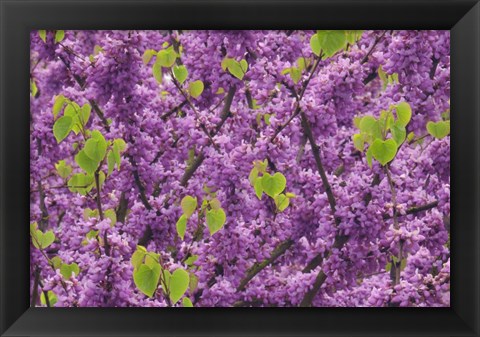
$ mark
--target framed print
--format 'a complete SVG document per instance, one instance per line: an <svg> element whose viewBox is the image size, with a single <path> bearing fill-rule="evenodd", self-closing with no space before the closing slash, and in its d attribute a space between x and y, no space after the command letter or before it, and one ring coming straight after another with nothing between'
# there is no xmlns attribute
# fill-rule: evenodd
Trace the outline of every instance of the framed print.
<svg viewBox="0 0 480 337"><path fill-rule="evenodd" d="M223 336L412 335L479 336L479 158L480 4L476 1L367 2L363 1L129 1L1 1L1 223L0 332L2 336Z"/></svg>

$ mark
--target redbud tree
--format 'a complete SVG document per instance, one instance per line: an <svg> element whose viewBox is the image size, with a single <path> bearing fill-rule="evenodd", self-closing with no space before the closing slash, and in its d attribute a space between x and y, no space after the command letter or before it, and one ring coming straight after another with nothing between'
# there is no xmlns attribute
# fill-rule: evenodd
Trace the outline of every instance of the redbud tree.
<svg viewBox="0 0 480 337"><path fill-rule="evenodd" d="M40 30L31 32L30 97L31 305L52 307L119 306L159 307L226 306L416 306L450 306L450 64L448 31L372 31L350 30L286 31L88 31Z"/></svg>

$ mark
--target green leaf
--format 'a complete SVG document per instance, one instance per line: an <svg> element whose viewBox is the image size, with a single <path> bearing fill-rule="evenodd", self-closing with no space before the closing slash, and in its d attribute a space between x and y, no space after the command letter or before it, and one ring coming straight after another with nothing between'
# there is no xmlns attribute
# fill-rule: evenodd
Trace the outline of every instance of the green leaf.
<svg viewBox="0 0 480 337"><path fill-rule="evenodd" d="M296 62L299 70L302 71L307 68L307 67L309 63L304 57L299 57Z"/></svg>
<svg viewBox="0 0 480 337"><path fill-rule="evenodd" d="M84 126L88 123L91 113L91 105L87 103L86 102L81 108L79 112L79 119L82 125L83 126Z"/></svg>
<svg viewBox="0 0 480 337"><path fill-rule="evenodd" d="M246 73L248 69L248 64L246 60L244 59L242 59L239 64L240 64L241 70L242 68L243 73Z"/></svg>
<svg viewBox="0 0 480 337"><path fill-rule="evenodd" d="M95 172L98 167L99 163L100 162L93 159L88 156L87 155L84 150L82 150L75 156L75 160L78 165L86 172L91 175Z"/></svg>
<svg viewBox="0 0 480 337"><path fill-rule="evenodd" d="M397 120L391 128L392 137L398 145L400 145L405 141L406 137L406 131L405 126L402 125L404 124L399 121L401 120Z"/></svg>
<svg viewBox="0 0 480 337"><path fill-rule="evenodd" d="M286 179L284 175L279 172L278 172L273 175L273 176L268 173L265 173L262 178L262 183L263 191L268 195L273 198L278 194L280 194L285 189L286 185Z"/></svg>
<svg viewBox="0 0 480 337"><path fill-rule="evenodd" d="M374 117L370 116L364 116L361 120L359 124L359 129L363 132L374 137L374 139L383 137L382 136L381 131L379 123Z"/></svg>
<svg viewBox="0 0 480 337"><path fill-rule="evenodd" d="M268 161L266 158L264 161L256 160L253 163L254 167L258 170L259 173L265 173L268 165Z"/></svg>
<svg viewBox="0 0 480 337"><path fill-rule="evenodd" d="M181 66L174 66L173 68L173 72L174 76L180 84L183 84L187 78L188 76L188 72L187 68L183 65L179 65Z"/></svg>
<svg viewBox="0 0 480 337"><path fill-rule="evenodd" d="M183 269L180 268L175 270L171 276L169 282L169 297L174 305L185 293L188 288L189 284L189 274Z"/></svg>
<svg viewBox="0 0 480 337"><path fill-rule="evenodd" d="M32 78L30 81L30 87L31 93L33 97L36 97L38 92L38 88L35 81Z"/></svg>
<svg viewBox="0 0 480 337"><path fill-rule="evenodd" d="M59 176L64 179L65 179L71 175L73 169L70 165L66 165L66 163L64 160L60 160L59 162L55 164L55 167Z"/></svg>
<svg viewBox="0 0 480 337"><path fill-rule="evenodd" d="M316 33L319 43L320 47L323 52L325 56L323 57L329 57L333 56L337 52L345 48L347 41L346 35L344 30L320 30Z"/></svg>
<svg viewBox="0 0 480 337"><path fill-rule="evenodd" d="M140 248L139 250L137 246L137 250L133 253L131 258L130 261L131 265L135 268L133 269L136 270L143 264L146 253L146 251L141 249Z"/></svg>
<svg viewBox="0 0 480 337"><path fill-rule="evenodd" d="M198 98L202 93L204 89L204 85L202 81L198 80L193 82L192 82L189 84L188 91L190 95L194 98Z"/></svg>
<svg viewBox="0 0 480 337"><path fill-rule="evenodd" d="M321 47L319 39L317 34L315 34L311 37L310 41L310 45L313 53L317 56L319 56L321 51Z"/></svg>
<svg viewBox="0 0 480 337"><path fill-rule="evenodd" d="M405 102L402 102L395 106L397 117L397 119L401 126L406 127L410 121L411 119L412 113L411 108L409 104Z"/></svg>
<svg viewBox="0 0 480 337"><path fill-rule="evenodd" d="M248 178L252 186L254 186L257 179L259 173L257 168L255 167L253 167L249 174L249 176Z"/></svg>
<svg viewBox="0 0 480 337"><path fill-rule="evenodd" d="M83 216L85 220L88 220L90 218L97 218L99 216L99 212L98 209L95 209L85 208L83 212Z"/></svg>
<svg viewBox="0 0 480 337"><path fill-rule="evenodd" d="M446 121L440 121L435 123L431 121L427 123L426 127L429 134L435 138L440 139L441 139L447 136L450 132L450 126L448 122Z"/></svg>
<svg viewBox="0 0 480 337"><path fill-rule="evenodd" d="M158 52L157 54L156 63L163 67L170 67L174 65L176 60L177 56L176 52L172 49L168 48L170 49L165 49Z"/></svg>
<svg viewBox="0 0 480 337"><path fill-rule="evenodd" d="M184 307L193 307L193 303L191 301L188 297L184 297L182 301L183 308Z"/></svg>
<svg viewBox="0 0 480 337"><path fill-rule="evenodd" d="M261 177L257 177L255 181L254 186L255 193L258 199L261 200L263 193L264 190L263 189L262 179Z"/></svg>
<svg viewBox="0 0 480 337"><path fill-rule="evenodd" d="M107 162L108 168L107 175L109 175L113 172L115 165L115 156L113 152L114 151L109 151L107 157Z"/></svg>
<svg viewBox="0 0 480 337"><path fill-rule="evenodd" d="M274 197L275 204L277 208L280 212L282 212L288 207L290 202L288 197L286 195L282 194L279 194Z"/></svg>
<svg viewBox="0 0 480 337"><path fill-rule="evenodd" d="M152 67L152 72L154 77L157 81L157 82L161 84L163 79L162 68L162 66L157 62L155 62Z"/></svg>
<svg viewBox="0 0 480 337"><path fill-rule="evenodd" d="M298 83L302 76L302 74L301 70L295 67L292 67L290 71L290 76L293 82L296 84Z"/></svg>
<svg viewBox="0 0 480 337"><path fill-rule="evenodd" d="M366 153L366 157L367 163L370 168L372 168L372 157L373 159L372 151L372 147L370 146L367 151Z"/></svg>
<svg viewBox="0 0 480 337"><path fill-rule="evenodd" d="M186 217L186 218L190 218L191 216L194 212L197 207L197 200L196 196L195 198L191 196L187 195L181 201L181 207Z"/></svg>
<svg viewBox="0 0 480 337"><path fill-rule="evenodd" d="M222 70L226 71L227 70L229 63L233 60L230 58L226 57L222 60L221 64Z"/></svg>
<svg viewBox="0 0 480 337"><path fill-rule="evenodd" d="M230 73L232 75L240 80L242 80L245 74L240 63L235 60L231 59L229 63L227 68Z"/></svg>
<svg viewBox="0 0 480 337"><path fill-rule="evenodd" d="M65 263L61 265L60 270L61 275L66 279L70 279L72 277L72 273L74 273L76 277L77 276L78 276L80 271L77 263L65 264Z"/></svg>
<svg viewBox="0 0 480 337"><path fill-rule="evenodd" d="M32 239L32 243L36 248L41 250L47 248L53 243L55 239L55 235L54 234L51 230L44 233L35 227L31 226L31 230L30 231Z"/></svg>
<svg viewBox="0 0 480 337"><path fill-rule="evenodd" d="M63 41L64 37L65 37L65 33L64 30L57 30L55 34L55 43L57 43Z"/></svg>
<svg viewBox="0 0 480 337"><path fill-rule="evenodd" d="M160 277L161 267L159 263L154 263L150 266L146 264L141 264L133 273L134 282L138 289L143 293L149 297L153 296L157 288Z"/></svg>
<svg viewBox="0 0 480 337"><path fill-rule="evenodd" d="M72 129L73 123L73 119L68 116L64 116L60 118L54 123L53 130L53 132L56 139L57 143L59 143L66 138Z"/></svg>
<svg viewBox="0 0 480 337"><path fill-rule="evenodd" d="M189 289L192 294L196 289L198 285L198 278L192 273L190 276Z"/></svg>
<svg viewBox="0 0 480 337"><path fill-rule="evenodd" d="M271 114L264 114L264 120L266 125L270 125L270 122Z"/></svg>
<svg viewBox="0 0 480 337"><path fill-rule="evenodd" d="M77 192L83 195L87 195L85 194L90 191L93 187L94 179L93 175L87 175L83 173L77 173L79 174L74 174L70 179L67 184L71 192Z"/></svg>
<svg viewBox="0 0 480 337"><path fill-rule="evenodd" d="M58 301L57 297L53 291L48 291L47 294L48 302L50 307L54 307L55 305ZM47 305L47 302L45 296L45 292L42 291L40 296L40 300L42 305Z"/></svg>
<svg viewBox="0 0 480 337"><path fill-rule="evenodd" d="M111 220L111 227L112 227L117 223L117 219L116 214L114 209L107 209L106 211L105 209L104 216L107 218Z"/></svg>
<svg viewBox="0 0 480 337"><path fill-rule="evenodd" d="M117 166L117 170L120 170L121 158L121 153L123 153L124 152L126 148L126 144L124 140L120 138L114 139L112 149L115 162Z"/></svg>
<svg viewBox="0 0 480 337"><path fill-rule="evenodd" d="M142 60L145 65L147 65L150 61L153 56L156 55L156 51L151 49L146 49L142 57Z"/></svg>
<svg viewBox="0 0 480 337"><path fill-rule="evenodd" d="M63 263L63 262L59 256L54 256L51 260L52 263L54 268L57 269L59 269Z"/></svg>
<svg viewBox="0 0 480 337"><path fill-rule="evenodd" d="M389 162L394 159L397 151L397 143L392 139L388 139L384 141L380 140L381 139L376 139L370 147L372 152L373 157L378 161L379 161L381 165L385 166Z"/></svg>
<svg viewBox="0 0 480 337"><path fill-rule="evenodd" d="M193 255L191 256L185 260L185 264L188 266L193 266L194 262L196 262L198 259L198 255Z"/></svg>
<svg viewBox="0 0 480 337"><path fill-rule="evenodd" d="M219 208L221 209L213 210L208 210L206 213L206 221L211 235L215 234L217 232L222 228L226 221L226 215L223 209Z"/></svg>
<svg viewBox="0 0 480 337"><path fill-rule="evenodd" d="M364 151L365 144L365 140L363 135L361 134L354 134L352 137L354 145L354 147L358 150L362 152Z"/></svg>
<svg viewBox="0 0 480 337"><path fill-rule="evenodd" d="M379 120L378 120L380 127L384 134L386 134L386 131L390 129L394 122L394 118L392 113L391 111L383 110L382 109L380 116Z"/></svg>
<svg viewBox="0 0 480 337"><path fill-rule="evenodd" d="M38 34L41 39L45 44L46 42L46 30L38 30Z"/></svg>
<svg viewBox="0 0 480 337"><path fill-rule="evenodd" d="M221 208L221 204L219 200L217 198L213 198L213 199L209 201L209 204L212 209L216 210Z"/></svg>
<svg viewBox="0 0 480 337"><path fill-rule="evenodd" d="M415 133L414 132L410 132L407 136L407 142L411 142L415 137Z"/></svg>
<svg viewBox="0 0 480 337"><path fill-rule="evenodd" d="M84 152L89 158L98 163L102 161L105 156L107 147L107 143L105 139L99 131L95 130L92 133L91 138L86 141L85 146L83 150Z"/></svg>
<svg viewBox="0 0 480 337"><path fill-rule="evenodd" d="M186 230L187 220L187 216L184 214L182 214L176 223L176 229L179 236L183 241Z"/></svg>

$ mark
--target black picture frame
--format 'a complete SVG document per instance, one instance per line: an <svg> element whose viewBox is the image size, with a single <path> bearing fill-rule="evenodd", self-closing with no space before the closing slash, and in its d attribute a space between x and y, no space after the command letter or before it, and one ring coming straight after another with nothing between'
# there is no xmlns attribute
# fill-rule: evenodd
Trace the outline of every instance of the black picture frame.
<svg viewBox="0 0 480 337"><path fill-rule="evenodd" d="M337 335L442 336L479 336L480 280L479 220L480 82L480 2L473 0L390 1L362 0L263 0L257 1L155 0L83 0L0 0L1 47L0 180L1 193L0 200L0 332L1 336L305 336ZM452 210L451 245L452 249L451 308L304 308L300 309L260 308L207 308L189 310L141 308L29 308L29 237L28 233L29 211L29 30L34 29L132 29L144 29L313 29L447 29L451 31L451 109L453 113L451 128L451 206Z"/></svg>

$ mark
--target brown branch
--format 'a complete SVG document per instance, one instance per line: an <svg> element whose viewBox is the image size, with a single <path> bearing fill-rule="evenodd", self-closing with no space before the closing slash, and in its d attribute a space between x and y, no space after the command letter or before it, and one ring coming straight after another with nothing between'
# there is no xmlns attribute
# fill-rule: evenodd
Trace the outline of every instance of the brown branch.
<svg viewBox="0 0 480 337"><path fill-rule="evenodd" d="M153 208L149 202L145 192L145 188L142 183L139 176L137 163L131 155L127 155L131 164L133 168L132 175L133 173L134 181L139 191L141 200L143 204L147 210L152 210Z"/></svg>
<svg viewBox="0 0 480 337"><path fill-rule="evenodd" d="M364 57L361 61L361 64L363 64L367 62L369 57L372 53L374 49L378 43L383 37L386 33L388 31L384 30L381 35L377 36L372 46Z"/></svg>
<svg viewBox="0 0 480 337"><path fill-rule="evenodd" d="M300 102L302 99L310 82L320 63L322 57L321 53L316 59L312 70L309 76L305 81L302 86L301 92L297 95L296 91L292 88L290 88L286 85L290 90L296 98L296 107L292 115L285 123L278 127L274 134L270 139L270 143L287 127L294 118L300 114L301 110L300 106Z"/></svg>
<svg viewBox="0 0 480 337"><path fill-rule="evenodd" d="M266 259L259 263L255 263L253 266L248 269L246 275L240 282L239 286L237 287L237 291L243 291L248 283L252 279L259 273L269 265L271 264L279 257L283 254L293 245L294 241L291 239L287 239L279 244L272 252L269 258Z"/></svg>
<svg viewBox="0 0 480 337"><path fill-rule="evenodd" d="M405 215L410 215L429 210L434 208L438 206L438 200L435 200L435 201L419 206L412 207L406 210ZM382 216L384 220L387 220L393 218L388 214L386 214ZM402 214L397 214L398 217L403 216L405 216Z"/></svg>
<svg viewBox="0 0 480 337"><path fill-rule="evenodd" d="M35 270L35 275L34 279L33 290L31 299L30 304L31 307L35 307L37 303L38 299L38 290L40 275L40 271L38 267L36 267Z"/></svg>
<svg viewBox="0 0 480 337"><path fill-rule="evenodd" d="M116 219L117 217L118 222L125 223L126 215L128 208L128 201L126 197L125 196L125 192L122 192L120 198L119 204L116 210L115 209L116 215Z"/></svg>
<svg viewBox="0 0 480 337"><path fill-rule="evenodd" d="M336 200L330 185L323 166L320 155L320 150L316 142L306 115L302 110L301 114L302 124L304 132L310 143L318 171L320 175L327 197L332 214L337 228L340 224L340 219L335 215L336 211ZM313 287L304 296L300 304L301 307L311 306L312 301L326 279L325 273L321 270L317 275ZM348 240L348 236L337 234L334 243L333 248L341 249ZM321 255L314 258L315 262L319 265L323 262L323 256ZM331 255L331 251L327 253L327 258Z"/></svg>
<svg viewBox="0 0 480 337"><path fill-rule="evenodd" d="M316 142L310 126L310 124L305 113L301 110L301 116L303 129L306 136L310 143L317 168L321 178L327 197L329 204L337 226L340 224L340 219L335 216L336 208L336 204L335 197L332 190L331 186L328 181L322 162L320 155L320 150Z"/></svg>
<svg viewBox="0 0 480 337"><path fill-rule="evenodd" d="M222 118L211 135L212 138L218 133L224 124L227 119L231 114L230 110L234 95L235 95L236 89L235 87L231 87L228 92L222 112L220 118ZM181 186L187 186L189 180L194 174L197 169L198 169L205 159L205 156L203 152L200 152L191 165L187 169L181 179Z"/></svg>

